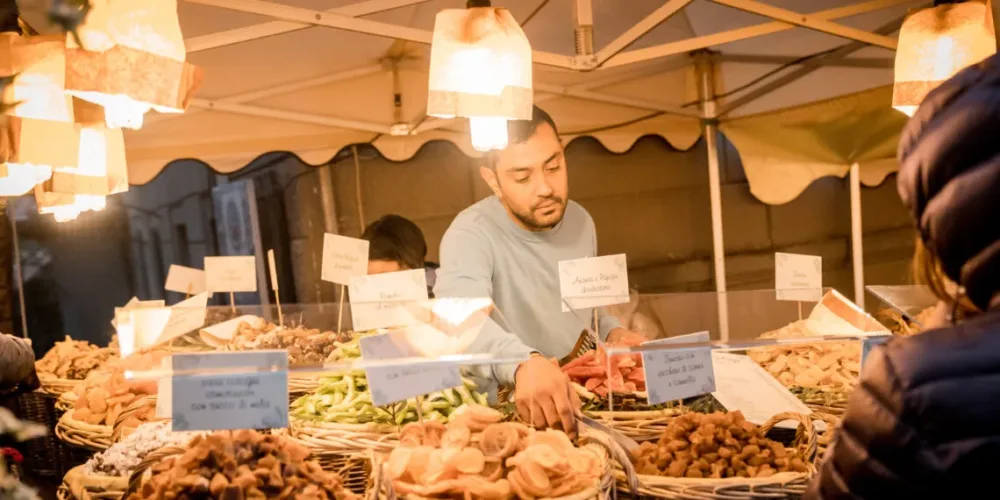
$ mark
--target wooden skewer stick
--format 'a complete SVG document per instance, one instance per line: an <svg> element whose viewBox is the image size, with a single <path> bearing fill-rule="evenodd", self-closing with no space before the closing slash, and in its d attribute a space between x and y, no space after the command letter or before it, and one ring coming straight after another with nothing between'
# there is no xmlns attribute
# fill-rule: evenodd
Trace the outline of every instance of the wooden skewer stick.
<svg viewBox="0 0 1000 500"><path fill-rule="evenodd" d="M342 329L342 323L344 300L345 290L345 286L342 284L340 284L339 302L338 323L337 331L338 337L341 333Z"/></svg>
<svg viewBox="0 0 1000 500"><path fill-rule="evenodd" d="M234 292L229 292L230 297L231 309L231 310L234 316L236 314L235 297Z"/></svg>

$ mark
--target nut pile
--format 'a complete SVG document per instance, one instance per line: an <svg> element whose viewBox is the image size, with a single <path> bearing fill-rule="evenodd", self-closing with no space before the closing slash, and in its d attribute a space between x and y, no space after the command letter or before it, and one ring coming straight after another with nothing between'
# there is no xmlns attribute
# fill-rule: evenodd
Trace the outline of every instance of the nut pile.
<svg viewBox="0 0 1000 500"><path fill-rule="evenodd" d="M194 438L183 455L166 459L153 467L152 476L130 500L162 500L186 498L209 498L229 500L258 499L262 500L271 498L305 500L356 499L355 495L344 488L341 478L337 473L324 471L317 461L305 460L310 453L306 448L282 437L245 430L231 432L220 432Z"/></svg>
<svg viewBox="0 0 1000 500"><path fill-rule="evenodd" d="M93 425L101 425L112 426L124 409L137 399L144 396L156 394L155 382L138 383L125 380L123 370L116 370L111 373L96 372L90 375L84 382L72 390L76 397L71 415L73 419ZM155 416L155 404L151 404L131 415L123 424L127 427L136 427Z"/></svg>
<svg viewBox="0 0 1000 500"><path fill-rule="evenodd" d="M641 445L635 464L638 474L693 478L768 477L780 472L807 472L806 461L792 449L788 449L780 443L767 439L759 427L745 420L740 412L710 414L687 413L672 420L657 443L646 442Z"/></svg>
<svg viewBox="0 0 1000 500"><path fill-rule="evenodd" d="M128 477L132 472L150 452L169 446L182 446L186 444L198 433L192 432L171 432L169 422L160 422L143 424L124 439L92 457L85 463L84 472L89 475Z"/></svg>
<svg viewBox="0 0 1000 500"><path fill-rule="evenodd" d="M36 371L40 374L50 374L60 379L81 380L86 378L89 373L102 365L112 357L117 355L117 350L112 348L102 348L84 341L76 341L67 336L63 341L56 342L52 348L41 359L36 362Z"/></svg>
<svg viewBox="0 0 1000 500"><path fill-rule="evenodd" d="M853 386L859 377L861 347L859 342L855 340L842 342L827 342L808 345L782 346L752 349L748 353L749 357L762 366L785 386L793 386L826 390L845 390ZM800 338L817 335L806 327L806 319L791 324L778 330L764 334L759 338Z"/></svg>
<svg viewBox="0 0 1000 500"><path fill-rule="evenodd" d="M256 326L246 322L240 324L228 347L232 350L262 350L266 349L287 350L289 355L289 364L322 364L337 346L337 334L330 331L322 332L318 329L308 329L303 327L289 328L280 328L273 324L262 321Z"/></svg>
<svg viewBox="0 0 1000 500"><path fill-rule="evenodd" d="M569 496L595 486L604 472L602 459L594 451L576 448L564 433L552 430L535 431L520 423L501 422L503 414L491 409L472 405L463 407L447 426L438 422L411 423L404 427L400 434L400 446L391 452L385 470L396 494L426 498L474 498L492 500L508 499L514 496L524 499Z"/></svg>

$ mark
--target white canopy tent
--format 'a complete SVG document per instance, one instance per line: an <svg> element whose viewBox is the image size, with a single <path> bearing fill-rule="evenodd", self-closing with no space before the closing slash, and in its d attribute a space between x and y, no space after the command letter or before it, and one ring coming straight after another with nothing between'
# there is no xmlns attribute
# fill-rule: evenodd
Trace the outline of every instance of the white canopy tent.
<svg viewBox="0 0 1000 500"><path fill-rule="evenodd" d="M688 149L704 134L708 147L717 289L726 291L716 134L719 123L742 153L754 194L765 202L782 203L795 197L819 176L853 173L853 194L862 178L877 183L895 168L893 139L904 119L852 120L855 109L892 113L884 86L892 83L895 34L909 9L930 5L929 1L905 0L563 0L494 0L493 6L508 8L524 27L535 53L535 100L553 115L567 141L583 135L594 136L612 151L624 152L644 135L660 135L678 149ZM309 164L324 164L345 146L369 141L390 160L408 160L426 141L447 139L474 157L464 120L427 119L425 113L429 45L435 13L444 8L463 8L465 0L180 0L178 10L190 61L205 70L204 83L186 114L149 116L142 130L126 132L130 182L146 184L171 161L188 157L204 161L220 173L233 172L270 151L291 151ZM859 137L880 137L879 141L858 141L849 147L824 145L832 132ZM21 1L22 18L44 33L44 22L29 1ZM818 128L807 103L825 100L818 115L846 126ZM856 228L855 268L860 267L860 194L852 211ZM808 146L781 147L809 136ZM780 115L761 114L796 106Z"/></svg>

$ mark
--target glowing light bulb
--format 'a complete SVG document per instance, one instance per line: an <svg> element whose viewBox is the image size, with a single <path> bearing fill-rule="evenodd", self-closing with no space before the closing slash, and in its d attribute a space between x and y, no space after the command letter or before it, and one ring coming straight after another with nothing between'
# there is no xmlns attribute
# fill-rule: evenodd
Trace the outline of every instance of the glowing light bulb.
<svg viewBox="0 0 1000 500"><path fill-rule="evenodd" d="M502 150L508 146L507 119L502 117L471 117L470 122L471 140L474 150L485 152L492 150Z"/></svg>
<svg viewBox="0 0 1000 500"><path fill-rule="evenodd" d="M142 128L144 115L152 108L148 105L140 103L124 95L105 96L102 103L105 108L105 117L107 128L128 128L137 130Z"/></svg>

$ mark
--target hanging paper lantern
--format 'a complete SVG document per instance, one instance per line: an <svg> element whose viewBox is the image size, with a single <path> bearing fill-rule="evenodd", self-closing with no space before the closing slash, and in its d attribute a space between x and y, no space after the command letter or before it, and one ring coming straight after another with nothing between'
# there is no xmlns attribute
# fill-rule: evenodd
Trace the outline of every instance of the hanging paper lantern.
<svg viewBox="0 0 1000 500"><path fill-rule="evenodd" d="M91 9L84 24L77 30L82 48L72 35L67 35L66 74L65 89L69 94L105 107L106 124L110 128L126 127L136 129L142 126L143 115L151 109L166 113L182 113L201 79L201 71L185 61L186 52L177 14L176 0L91 0Z"/></svg>
<svg viewBox="0 0 1000 500"><path fill-rule="evenodd" d="M895 61L895 78L892 103L893 107L911 116L929 92L965 67L978 63L996 52L996 39L989 18L989 8L986 3L977 1L941 5L917 11L906 18L900 30Z"/></svg>
<svg viewBox="0 0 1000 500"><path fill-rule="evenodd" d="M20 126L20 140L17 162L52 165L51 179L35 186L36 203L41 214L54 214L56 221L74 220L81 212L102 210L106 205L106 195L127 191L128 182L123 135L121 129L109 129L102 126L86 126L78 124L38 120L23 119ZM50 140L63 144L72 144L76 147L52 148Z"/></svg>
<svg viewBox="0 0 1000 500"><path fill-rule="evenodd" d="M523 31L507 9L487 7L475 7L467 9L447 9L437 13L432 40L427 111L428 115L444 118L461 117L469 118L473 147L481 152L507 147L507 120L530 119L532 114L532 82L531 47Z"/></svg>

